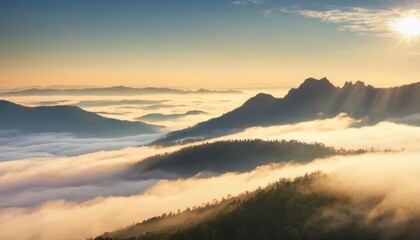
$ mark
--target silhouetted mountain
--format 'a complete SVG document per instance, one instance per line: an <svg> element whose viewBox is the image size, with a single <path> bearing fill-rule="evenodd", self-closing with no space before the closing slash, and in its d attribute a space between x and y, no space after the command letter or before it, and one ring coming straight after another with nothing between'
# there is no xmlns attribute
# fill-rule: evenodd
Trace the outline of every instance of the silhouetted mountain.
<svg viewBox="0 0 420 240"><path fill-rule="evenodd" d="M123 99L125 100L84 100L74 104L75 105L83 108L92 107L100 107L116 105L143 105L160 104L164 102L167 102L167 100L129 100Z"/></svg>
<svg viewBox="0 0 420 240"><path fill-rule="evenodd" d="M420 236L420 219L418 215L398 218L400 209L392 210L383 207L386 196L382 193L370 193L363 196L354 196L351 191L338 191L330 187L329 176L318 173L314 173L292 180L284 179L265 188L229 199L225 199L220 202L208 203L203 206L192 210L188 209L182 212L165 214L144 221L114 232L107 233L93 240L188 240L192 239L207 240L227 239L244 240L317 240L321 239L328 240L342 239L347 240L360 240L381 239L398 240L402 239L415 240Z"/></svg>
<svg viewBox="0 0 420 240"><path fill-rule="evenodd" d="M7 92L0 93L0 96L23 96L64 95L129 95L156 94L191 94L195 93L204 94L237 94L242 92L234 90L220 90L222 91L214 90L201 89L197 90L185 90L166 88L156 88L152 87L144 88L135 88L120 86L114 86L116 87L98 88L93 88L71 89L49 89L35 88L17 91Z"/></svg>
<svg viewBox="0 0 420 240"><path fill-rule="evenodd" d="M130 177L135 178L169 178L190 177L200 173L206 175L210 174L215 175L227 172L245 172L250 171L259 166L266 165L271 163L298 162L308 162L318 158L323 158L338 155L361 154L367 152L364 150L353 151L340 149L339 150L320 144L311 144L293 141L234 140L236 141L222 141L187 147L172 153L168 153L161 155L152 156L139 162L133 166Z"/></svg>
<svg viewBox="0 0 420 240"><path fill-rule="evenodd" d="M305 121L333 117L341 113L345 113L354 118L361 119L367 124L372 124L390 118L401 118L413 114L420 113L420 82L399 87L387 88L374 88L359 81L354 84L347 81L342 88L336 87L325 78L318 80L311 78L306 80L296 89L291 89L284 98L275 98L270 95L261 93L245 102L242 106L217 118L212 119L187 129L168 134L166 138L155 142L159 144L167 144L176 141L180 141L197 138L208 138L220 136L239 131L249 127L274 125L295 123Z"/></svg>
<svg viewBox="0 0 420 240"><path fill-rule="evenodd" d="M175 114L171 114L153 113L144 115L135 119L148 122L154 122L171 120L180 118L188 116L195 115L206 114L206 112L197 110L193 110L183 113Z"/></svg>
<svg viewBox="0 0 420 240"><path fill-rule="evenodd" d="M13 129L23 133L63 132L73 133L82 136L108 137L125 136L155 133L159 132L159 127L139 122L132 122L106 118L90 112L85 111L76 106L55 106L33 107L27 107L2 100L0 100L0 130Z"/></svg>

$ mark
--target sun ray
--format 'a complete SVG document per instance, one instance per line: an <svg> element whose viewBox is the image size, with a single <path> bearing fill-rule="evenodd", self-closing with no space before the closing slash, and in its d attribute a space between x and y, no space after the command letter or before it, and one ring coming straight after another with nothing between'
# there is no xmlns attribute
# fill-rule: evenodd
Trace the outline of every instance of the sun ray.
<svg viewBox="0 0 420 240"><path fill-rule="evenodd" d="M412 16L408 16L395 20L392 25L394 30L394 31L400 34L405 38L411 38L420 37L420 18L414 15L410 15Z"/></svg>

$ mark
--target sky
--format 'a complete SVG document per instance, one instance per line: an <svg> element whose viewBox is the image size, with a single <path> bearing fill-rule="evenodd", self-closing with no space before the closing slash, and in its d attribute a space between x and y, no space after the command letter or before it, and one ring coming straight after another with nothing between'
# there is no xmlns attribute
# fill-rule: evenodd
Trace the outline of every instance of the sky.
<svg viewBox="0 0 420 240"><path fill-rule="evenodd" d="M308 77L327 77L338 86L347 81L361 80L372 85L384 87L406 84L420 81L420 30L409 33L395 27L407 23L403 19L420 20L420 0L393 1L389 0L319 0L315 1L297 0L76 0L69 1L55 0L1 0L0 7L0 89L34 86L67 85L110 86L122 85L144 87L149 86L187 88L277 88L294 87Z"/></svg>

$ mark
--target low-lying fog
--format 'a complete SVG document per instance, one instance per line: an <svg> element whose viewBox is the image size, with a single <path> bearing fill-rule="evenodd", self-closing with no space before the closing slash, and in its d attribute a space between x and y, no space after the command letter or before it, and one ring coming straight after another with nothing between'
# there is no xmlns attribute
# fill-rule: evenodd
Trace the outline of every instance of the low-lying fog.
<svg viewBox="0 0 420 240"><path fill-rule="evenodd" d="M140 96L17 96L0 97L5 100L31 107L40 106L71 105L76 105L87 111L94 112L105 117L133 121L144 121L150 124L164 126L166 132L182 129L221 115L238 107L251 97L264 90L241 90L242 94L231 94L227 93L219 94L148 94ZM0 161L16 160L30 158L45 158L57 156L74 156L104 150L115 150L150 143L163 135L143 135L131 137L105 138L79 138L67 133L50 133L27 135L23 135L15 131L0 130ZM280 97L286 94L287 89L269 90L274 95Z"/></svg>
<svg viewBox="0 0 420 240"><path fill-rule="evenodd" d="M353 191L354 195L382 193L387 196L378 208L397 211L400 221L409 219L410 214L419 214L420 203L416 197L420 192L420 144L420 128L391 122L383 122L376 125L350 129L355 120L342 115L335 118L282 126L250 128L240 133L212 140L245 139L294 139L306 142L320 142L332 147L351 149L393 149L399 151L387 152L380 151L356 156L339 156L326 159L319 159L306 164L293 163L262 166L250 172L242 173L227 173L219 176L171 180L163 180L154 178L139 180L126 180L122 177L129 166L152 155L179 150L182 146L165 147L137 146L155 139L156 135L131 137L115 139L78 139L65 134L43 134L24 136L11 132L0 132L0 187L0 239L83 239L126 226L152 216L189 207L258 188L284 177L294 177L319 170L330 174L330 185L338 191ZM202 96L167 98L161 96L161 100L170 100L160 104L177 106L145 110L143 105L131 105L124 108L118 104L96 107L86 107L90 111L113 112L112 117L132 120L143 115L157 112L162 114L181 113L193 110L206 111L206 115L189 116L161 123L171 129L178 129L221 114L239 106L251 95L244 94L239 97L217 96ZM30 105L42 101L60 101L61 97L31 98L15 98L9 100ZM71 97L65 104L97 99Z"/></svg>
<svg viewBox="0 0 420 240"><path fill-rule="evenodd" d="M134 121L146 115L153 114L171 115L172 114L184 114L184 116L177 118L165 118L148 123L165 126L169 132L170 131L182 129L194 125L199 122L207 120L211 118L219 116L238 107L251 97L260 92L266 92L272 94L277 97L282 97L287 93L288 89L264 89L260 90L241 90L241 94L231 93L191 94L148 94L137 96L130 95L124 96L6 96L2 96L1 99L6 100L27 106L75 105L91 112L95 112L103 116L116 119ZM185 114L191 111L201 111L204 113L198 114Z"/></svg>

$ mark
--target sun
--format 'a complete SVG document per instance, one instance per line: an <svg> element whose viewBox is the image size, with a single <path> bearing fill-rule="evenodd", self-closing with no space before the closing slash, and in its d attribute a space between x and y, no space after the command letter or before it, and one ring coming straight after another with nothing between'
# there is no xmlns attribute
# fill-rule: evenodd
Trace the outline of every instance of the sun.
<svg viewBox="0 0 420 240"><path fill-rule="evenodd" d="M416 37L420 37L420 20L418 17L414 16L409 16L396 20L393 24L393 28L394 26L395 31L401 34L405 37L409 38Z"/></svg>

